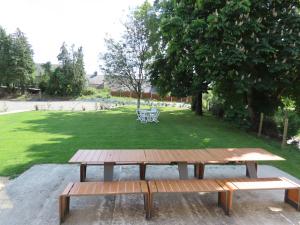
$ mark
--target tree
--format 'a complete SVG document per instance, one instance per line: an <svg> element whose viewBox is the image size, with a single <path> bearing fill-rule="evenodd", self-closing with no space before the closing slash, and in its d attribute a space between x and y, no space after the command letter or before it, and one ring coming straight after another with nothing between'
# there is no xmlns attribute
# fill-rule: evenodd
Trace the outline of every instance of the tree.
<svg viewBox="0 0 300 225"><path fill-rule="evenodd" d="M1 71L0 78L0 82L5 85L9 88L14 89L17 87L21 89L24 93L26 87L31 84L32 84L33 80L34 65L33 58L33 52L29 43L28 42L26 37L23 32L19 29L14 33L10 35L6 35L5 29L0 28L0 67Z"/></svg>
<svg viewBox="0 0 300 225"><path fill-rule="evenodd" d="M200 63L201 59L197 56L202 47L200 43L204 34L202 31L205 25L201 19L199 19L199 11L195 6L197 1L176 1L166 0L164 1L156 1L155 8L160 22L156 33L161 36L160 47L156 49L154 60L151 66L151 79L153 84L157 86L162 95L169 93L174 96L181 97L193 96L192 108L197 115L202 115L202 93L207 91L209 82L210 80L203 71Z"/></svg>
<svg viewBox="0 0 300 225"><path fill-rule="evenodd" d="M3 85L7 85L8 83L8 79L7 75L8 71L9 55L11 44L11 40L9 36L7 35L5 30L1 27L0 28L0 84Z"/></svg>
<svg viewBox="0 0 300 225"><path fill-rule="evenodd" d="M57 57L59 62L59 66L51 74L49 81L49 85L47 89L48 93L53 95L68 96L72 96L79 95L85 87L86 80L85 79L85 73L83 57L83 52L82 47L79 47L76 52L74 44L69 51L67 46L64 42L61 47L59 55Z"/></svg>
<svg viewBox="0 0 300 225"><path fill-rule="evenodd" d="M8 72L12 83L20 88L21 88L22 92L24 92L28 84L32 83L33 79L32 75L33 75L34 70L33 51L24 34L20 29L16 29L18 30L10 36L12 36L11 57L11 59Z"/></svg>
<svg viewBox="0 0 300 225"><path fill-rule="evenodd" d="M121 40L117 41L110 38L105 40L107 48L107 50L101 58L104 62L100 69L104 72L106 81L112 85L116 85L120 87L126 88L136 93L137 97L137 108L140 108L140 101L143 87L148 81L148 75L147 66L151 58L150 31L153 22L149 16L149 13L151 9L151 5L147 1L130 14L127 21L124 25L125 30Z"/></svg>
<svg viewBox="0 0 300 225"><path fill-rule="evenodd" d="M171 91L171 93L192 93L193 87L203 84L205 90L207 83L214 87L214 90L224 102L226 116L243 121L250 121L254 127L260 112L270 115L280 106L282 97L288 97L296 101L300 110L300 71L300 28L299 1L295 0L263 1L256 0L208 1L185 0L181 1L162 0L155 3L159 6L157 11L160 21L159 31L162 38L161 50L156 56L152 78L157 85L164 91Z"/></svg>
<svg viewBox="0 0 300 225"><path fill-rule="evenodd" d="M229 114L234 118L240 117L243 120L250 120L253 127L257 122L260 111L271 116L281 104L281 98L285 96L289 96L294 99L299 98L300 72L300 19L299 10L300 2L295 0L264 1L254 0L245 0L241 1L204 1L201 5L202 10L208 12L208 16L206 17L207 27L205 34L205 38L202 43L203 47L202 55L206 57L202 64L208 74L213 77L217 91L225 101L225 105Z"/></svg>
<svg viewBox="0 0 300 225"><path fill-rule="evenodd" d="M38 85L42 92L45 92L47 90L49 82L50 76L51 76L53 72L51 62L47 62L41 65L42 71L42 72L39 76L40 79L39 79L37 83L38 83Z"/></svg>

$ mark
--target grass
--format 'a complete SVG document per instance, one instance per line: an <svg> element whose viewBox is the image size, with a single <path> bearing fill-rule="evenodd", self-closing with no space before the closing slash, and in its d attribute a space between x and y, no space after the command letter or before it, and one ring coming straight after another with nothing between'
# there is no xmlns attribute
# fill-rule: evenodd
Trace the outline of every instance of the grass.
<svg viewBox="0 0 300 225"><path fill-rule="evenodd" d="M300 152L296 149L292 147L288 147L284 150L280 149L280 144L276 142L257 137L233 127L228 123L218 120L211 116L197 117L190 111L170 108L165 109L161 112L159 124L142 124L136 121L136 117L133 108L124 108L111 111L95 112L28 112L16 114L12 114L0 116L0 176L16 176L34 164L45 163L66 163L71 156L80 148L106 148L113 149L148 148L171 149L187 149L211 147L261 147L287 159L286 161L275 162L271 164L284 170L297 177L300 178Z"/></svg>

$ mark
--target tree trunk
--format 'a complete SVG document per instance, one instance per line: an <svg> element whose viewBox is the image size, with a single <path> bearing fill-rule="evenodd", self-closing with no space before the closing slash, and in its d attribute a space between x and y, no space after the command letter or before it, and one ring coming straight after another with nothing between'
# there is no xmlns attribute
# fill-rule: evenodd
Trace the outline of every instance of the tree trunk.
<svg viewBox="0 0 300 225"><path fill-rule="evenodd" d="M253 107L253 100L252 91L250 90L247 94L247 98L248 110L251 122L251 125L252 129L256 129L257 121L257 116L254 108Z"/></svg>
<svg viewBox="0 0 300 225"><path fill-rule="evenodd" d="M203 115L203 111L202 106L203 105L202 100L202 91L199 91L195 96L195 114L201 116Z"/></svg>
<svg viewBox="0 0 300 225"><path fill-rule="evenodd" d="M140 103L141 97L141 93L137 93L137 109L140 109Z"/></svg>
<svg viewBox="0 0 300 225"><path fill-rule="evenodd" d="M191 110L194 111L195 111L196 105L195 97L193 96L192 95L191 104Z"/></svg>

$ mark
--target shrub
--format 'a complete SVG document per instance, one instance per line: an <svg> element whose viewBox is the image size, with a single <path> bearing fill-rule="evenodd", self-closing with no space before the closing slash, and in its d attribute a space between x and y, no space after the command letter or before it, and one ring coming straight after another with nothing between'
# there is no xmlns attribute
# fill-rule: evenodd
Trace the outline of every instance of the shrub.
<svg viewBox="0 0 300 225"><path fill-rule="evenodd" d="M300 129L300 116L294 111L289 111L287 112L288 124L288 130L287 134L288 138L290 138L297 135ZM274 117L275 122L276 122L279 132L280 131L282 137L282 135L284 127L285 112L281 109L277 111Z"/></svg>
<svg viewBox="0 0 300 225"><path fill-rule="evenodd" d="M97 94L97 90L96 89L91 87L88 87L84 89L81 94L85 96L88 96Z"/></svg>
<svg viewBox="0 0 300 225"><path fill-rule="evenodd" d="M219 118L223 118L224 116L225 111L224 108L223 104L219 103L218 103L211 105L210 109L209 109L213 115Z"/></svg>

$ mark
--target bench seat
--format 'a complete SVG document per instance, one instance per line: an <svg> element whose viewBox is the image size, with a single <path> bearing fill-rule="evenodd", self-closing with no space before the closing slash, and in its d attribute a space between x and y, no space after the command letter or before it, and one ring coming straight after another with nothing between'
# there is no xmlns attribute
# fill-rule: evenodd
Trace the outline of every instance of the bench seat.
<svg viewBox="0 0 300 225"><path fill-rule="evenodd" d="M59 205L60 223L64 221L65 216L68 214L70 206L70 196L93 196L110 195L133 194L144 194L144 200L145 208L147 211L148 201L148 187L146 181L114 181L110 182L83 182L69 183L59 198Z"/></svg>
<svg viewBox="0 0 300 225"><path fill-rule="evenodd" d="M236 191L240 191L263 190L285 190L285 194L284 201L291 205L299 211L300 209L300 185L286 178L282 177L276 178L234 178L230 179L218 180L219 184L223 186L228 186L229 192L225 209L226 209L226 214L230 214L232 209L233 193Z"/></svg>
<svg viewBox="0 0 300 225"><path fill-rule="evenodd" d="M149 198L148 205L147 218L151 218L152 214L152 210L153 198L154 194L161 193L186 193L209 192L213 192L218 193L218 205L223 208L226 213L226 206L229 190L227 186L219 183L215 180L155 180L151 181L148 181L149 193Z"/></svg>

